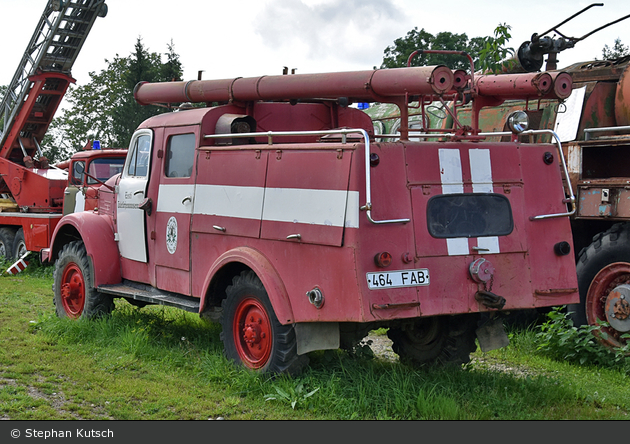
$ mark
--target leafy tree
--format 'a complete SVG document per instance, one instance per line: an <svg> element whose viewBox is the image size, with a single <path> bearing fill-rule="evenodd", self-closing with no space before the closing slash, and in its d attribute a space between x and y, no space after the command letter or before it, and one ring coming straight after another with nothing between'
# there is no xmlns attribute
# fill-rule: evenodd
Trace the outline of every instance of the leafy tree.
<svg viewBox="0 0 630 444"><path fill-rule="evenodd" d="M476 67L481 66L486 68L494 66L508 54L513 54L513 49L504 47L511 36L508 31L512 28L504 24L498 26L494 33L495 36L469 38L466 34L455 34L448 32L440 32L434 36L423 29L419 30L415 27L409 31L405 37L401 37L395 40L393 45L387 47L384 51L384 57L380 68L406 67L408 58L415 50L446 50L465 51L471 56ZM467 59L459 55L423 54L412 59L411 66L428 66L440 64L446 65L453 69L469 69L470 65Z"/></svg>
<svg viewBox="0 0 630 444"><path fill-rule="evenodd" d="M611 49L608 45L604 45L604 47L602 50L602 55L604 60L610 60L619 58L624 57L630 55L630 48L627 46L622 44L621 40L618 38L615 39L613 48Z"/></svg>
<svg viewBox="0 0 630 444"><path fill-rule="evenodd" d="M480 54L479 67L484 71L488 71L496 73L500 71L506 63L509 65L511 64L508 58L513 56L515 52L513 48L507 48L505 46L511 37L510 31L512 27L504 23L498 25L494 32L494 37L492 37L485 39L483 47L478 54Z"/></svg>
<svg viewBox="0 0 630 444"><path fill-rule="evenodd" d="M133 88L141 81L155 82L181 80L183 71L179 56L175 51L173 41L167 46L166 61L162 63L162 55L148 50L138 37L133 52L126 57L115 56L112 60L104 59L108 67L98 72L89 72L90 82L84 85L72 86L66 96L70 107L62 112L60 116L54 119L43 144L45 154L54 161L66 158L74 152L81 149L91 140L100 140L103 146L123 148L127 147L133 132L142 121L154 115L168 111L164 108L155 106L139 106L133 98Z"/></svg>

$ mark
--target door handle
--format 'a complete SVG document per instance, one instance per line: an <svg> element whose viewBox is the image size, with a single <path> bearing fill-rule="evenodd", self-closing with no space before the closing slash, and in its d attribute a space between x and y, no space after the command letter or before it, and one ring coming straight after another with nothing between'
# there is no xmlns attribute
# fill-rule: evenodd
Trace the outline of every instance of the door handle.
<svg viewBox="0 0 630 444"><path fill-rule="evenodd" d="M140 194L144 194L144 191L143 190L139 190L133 193L134 196Z"/></svg>
<svg viewBox="0 0 630 444"><path fill-rule="evenodd" d="M187 196L182 200L182 204L185 204L187 202L192 202L192 196Z"/></svg>
<svg viewBox="0 0 630 444"><path fill-rule="evenodd" d="M152 212L152 200L151 198L147 198L137 207L141 210L145 211L148 216L151 216Z"/></svg>

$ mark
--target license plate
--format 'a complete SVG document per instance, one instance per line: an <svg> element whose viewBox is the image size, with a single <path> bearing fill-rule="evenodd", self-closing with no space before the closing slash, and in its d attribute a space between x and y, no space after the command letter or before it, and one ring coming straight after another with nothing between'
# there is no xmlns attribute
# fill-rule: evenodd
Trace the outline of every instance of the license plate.
<svg viewBox="0 0 630 444"><path fill-rule="evenodd" d="M416 269L414 270L404 270L387 272L367 273L366 275L369 290L406 287L423 286L429 285L429 269Z"/></svg>

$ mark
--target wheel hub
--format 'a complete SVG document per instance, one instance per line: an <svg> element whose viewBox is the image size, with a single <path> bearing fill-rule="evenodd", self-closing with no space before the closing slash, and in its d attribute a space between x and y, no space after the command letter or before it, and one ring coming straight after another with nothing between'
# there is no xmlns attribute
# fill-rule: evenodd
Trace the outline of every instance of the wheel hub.
<svg viewBox="0 0 630 444"><path fill-rule="evenodd" d="M238 355L243 363L247 366L255 369L263 367L266 365L271 355L273 335L271 329L271 323L264 307L261 302L253 298L246 298L237 307L234 319L234 341Z"/></svg>
<svg viewBox="0 0 630 444"><path fill-rule="evenodd" d="M250 347L254 347L255 345L260 343L262 339L264 339L266 335L262 330L261 326L262 322L261 318L256 319L256 320L252 317L249 322L245 324L243 331L243 337L245 342L248 343Z"/></svg>
<svg viewBox="0 0 630 444"><path fill-rule="evenodd" d="M431 318L423 319L416 323L412 329L406 330L408 337L414 343L421 346L433 343L439 336L440 331L438 318Z"/></svg>
<svg viewBox="0 0 630 444"><path fill-rule="evenodd" d="M608 294L605 303L605 312L608 323L615 329L621 332L625 332L630 331L630 303L628 302L630 299L630 285L624 284L616 287Z"/></svg>
<svg viewBox="0 0 630 444"><path fill-rule="evenodd" d="M76 264L72 263L64 270L60 287L61 299L65 310L69 317L76 318L82 314L85 302L85 286L82 274L80 269Z"/></svg>

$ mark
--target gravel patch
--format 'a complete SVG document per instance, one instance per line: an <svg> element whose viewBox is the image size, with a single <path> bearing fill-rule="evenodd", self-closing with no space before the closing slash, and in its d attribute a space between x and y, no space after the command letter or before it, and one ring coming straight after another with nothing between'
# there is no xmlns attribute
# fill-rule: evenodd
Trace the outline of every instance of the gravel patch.
<svg viewBox="0 0 630 444"><path fill-rule="evenodd" d="M391 349L392 341L385 335L369 335L363 340L364 342L371 341L370 347L376 357L385 360L393 362L399 361L399 358L397 354L393 352L392 347Z"/></svg>

